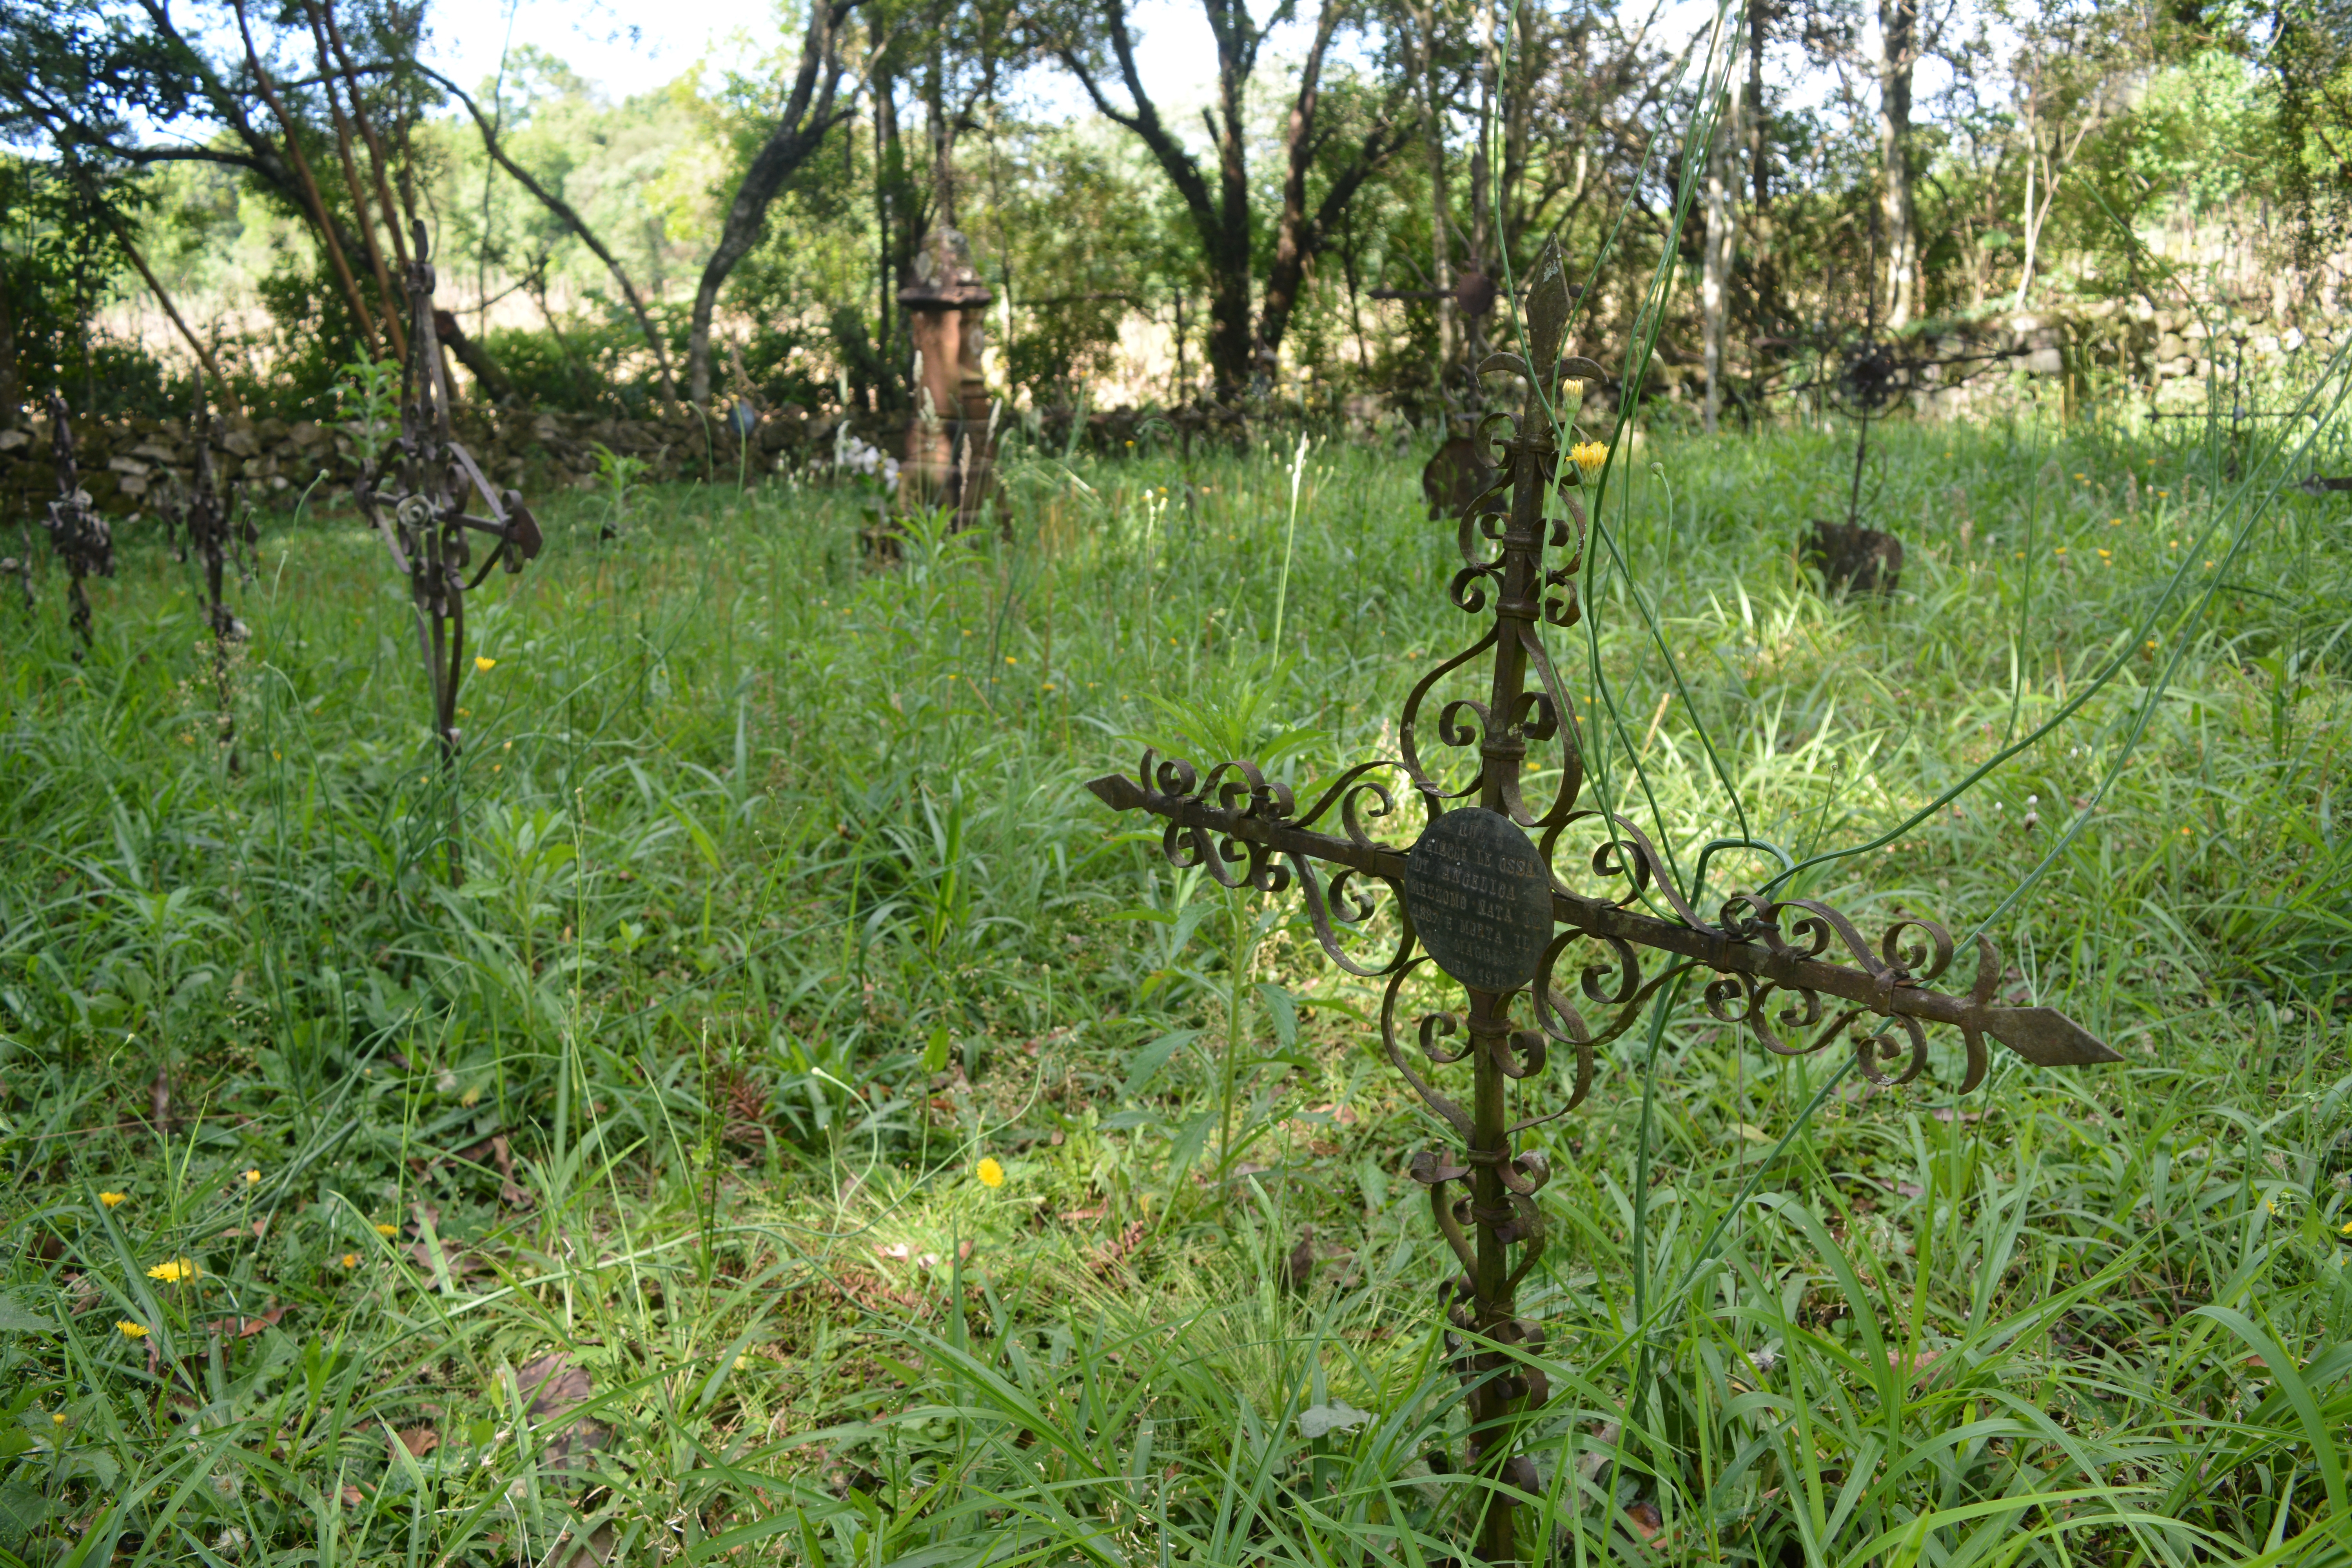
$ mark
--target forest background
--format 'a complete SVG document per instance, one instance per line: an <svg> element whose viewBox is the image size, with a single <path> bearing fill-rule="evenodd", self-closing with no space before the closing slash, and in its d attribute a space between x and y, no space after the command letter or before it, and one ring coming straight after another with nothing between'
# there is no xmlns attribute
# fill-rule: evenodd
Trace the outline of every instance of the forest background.
<svg viewBox="0 0 2352 1568"><path fill-rule="evenodd" d="M432 69L439 34L504 25L418 4L236 8L13 0L0 13L0 406L57 386L89 413L184 411L200 358L256 413L328 417L346 364L399 346L398 266L410 220L425 218L468 372L499 403L616 413L732 385L770 407L907 409L911 353L897 293L922 236L943 209L963 229L990 289L991 389L1020 408L1265 398L1329 409L1367 392L1411 416L1475 400L1464 365L1487 324L1475 279L1519 276L1548 236L1592 268L1578 329L1593 342L1627 339L1670 251L1652 387L1754 412L1828 340L2024 310L2247 298L2273 331L2336 296L2352 187L2347 13L2339 0L2258 6L2065 1L1938 9L1912 0L1761 0L1738 16L1676 16L1642 5L1378 3L1155 10L1149 36L1119 4L864 4L780 11L772 33L731 35L660 89L614 100L541 45L511 42L487 79L458 84ZM1147 63L1178 29L1209 36L1199 101Z"/></svg>

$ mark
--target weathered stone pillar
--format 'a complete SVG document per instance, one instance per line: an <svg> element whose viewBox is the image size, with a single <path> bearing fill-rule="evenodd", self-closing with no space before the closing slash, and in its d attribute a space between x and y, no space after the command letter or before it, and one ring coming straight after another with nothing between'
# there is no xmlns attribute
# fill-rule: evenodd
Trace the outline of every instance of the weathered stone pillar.
<svg viewBox="0 0 2352 1568"><path fill-rule="evenodd" d="M898 294L907 311L914 352L914 412L909 418L899 479L899 504L905 509L954 508L958 529L975 521L993 485L994 432L989 395L979 366L984 344L984 316L993 296L974 268L965 237L954 227L942 226L928 234L914 259L911 279Z"/></svg>

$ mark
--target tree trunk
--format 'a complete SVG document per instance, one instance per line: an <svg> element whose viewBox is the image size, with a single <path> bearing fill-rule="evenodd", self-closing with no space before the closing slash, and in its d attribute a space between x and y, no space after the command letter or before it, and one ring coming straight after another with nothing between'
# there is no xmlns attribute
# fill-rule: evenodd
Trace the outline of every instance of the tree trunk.
<svg viewBox="0 0 2352 1568"><path fill-rule="evenodd" d="M1221 401L1231 401L1257 382L1260 367L1254 363L1250 288L1251 218L1244 100L1256 50L1244 0L1205 0L1219 54L1218 111L1205 115L1217 152L1217 204L1213 235L1207 236L1213 280L1210 354Z"/></svg>
<svg viewBox="0 0 2352 1568"><path fill-rule="evenodd" d="M1914 67L1916 63L1918 0L1878 0L1879 147L1883 174L1882 210L1887 254L1887 327L1900 330L1919 314L1921 286L1913 180L1908 160Z"/></svg>
<svg viewBox="0 0 2352 1568"><path fill-rule="evenodd" d="M869 14L868 24L876 58L871 86L874 108L875 195L877 316L874 345L881 365L894 364L891 350L891 324L898 283L892 264L894 208L904 167L896 116L896 84L887 58L881 24ZM887 371L870 389L870 410L878 414L886 405Z"/></svg>
<svg viewBox="0 0 2352 1568"><path fill-rule="evenodd" d="M453 311L437 308L434 312L436 340L472 375L484 395L493 403L505 404L514 399L514 385L499 365L480 344L463 332Z"/></svg>
<svg viewBox="0 0 2352 1568"><path fill-rule="evenodd" d="M932 229L958 227L953 163L956 132L955 117L946 102L945 67L942 44L935 38L927 69L924 95L931 165L931 207L929 225Z"/></svg>
<svg viewBox="0 0 2352 1568"><path fill-rule="evenodd" d="M1779 320L1777 268L1769 248L1770 227L1770 130L1764 91L1762 68L1771 13L1769 0L1749 0L1748 73L1744 110L1750 185L1749 243L1757 320L1760 322Z"/></svg>
<svg viewBox="0 0 2352 1568"><path fill-rule="evenodd" d="M1717 434L1723 399L1724 352L1730 275L1736 250L1733 200L1737 181L1734 150L1739 139L1740 98L1737 92L1727 91L1710 141L1706 174L1701 294L1704 367L1706 379L1703 426L1708 436Z"/></svg>
<svg viewBox="0 0 2352 1568"><path fill-rule="evenodd" d="M9 289L0 287L0 429L16 428L22 422L22 395L18 372L18 355L14 310Z"/></svg>
<svg viewBox="0 0 2352 1568"><path fill-rule="evenodd" d="M367 188L362 184L352 149L353 125L343 109L338 83L352 89L356 106L357 82L339 78L335 64L331 60L322 12L317 5L306 5L305 11L310 23L323 89L336 132L336 146L346 186L374 282L385 330L394 355L404 361L407 355L403 292L395 288L370 209ZM380 216L386 227L397 228L398 218L388 210Z"/></svg>
<svg viewBox="0 0 2352 1568"><path fill-rule="evenodd" d="M1251 307L1252 231L1245 114L1247 86L1265 37L1243 0L1202 0L1218 50L1219 69L1216 107L1202 115L1218 159L1213 185L1192 153L1171 134L1141 83L1125 0L1101 0L1104 39L1110 45L1130 107L1123 110L1106 95L1088 58L1073 39L1056 43L1054 49L1101 113L1141 140L1186 207L1210 275L1210 322L1206 343L1217 399L1230 403L1271 369L1307 263L1368 175L1394 150L1393 114L1384 110L1364 147L1308 217L1305 208L1305 174L1313 154L1312 122L1321 60L1339 18L1340 0L1328 0L1292 117L1283 226L1265 323L1254 331Z"/></svg>
<svg viewBox="0 0 2352 1568"><path fill-rule="evenodd" d="M2024 307L2034 269L2038 236L2035 204L2035 176L2039 161L2037 134L2030 115L2027 121L2026 172L2023 193L2022 234L2023 246L2019 282L2012 306L2012 310L2021 310Z"/></svg>
<svg viewBox="0 0 2352 1568"><path fill-rule="evenodd" d="M1258 353L1263 370L1270 375L1304 279L1307 264L1319 239L1307 210L1307 176L1314 153L1314 120L1319 98L1319 75L1344 0L1324 0L1313 42L1301 68L1299 85L1288 116L1285 138L1286 169L1274 255L1265 289L1258 335Z"/></svg>
<svg viewBox="0 0 2352 1568"><path fill-rule="evenodd" d="M1500 286L1496 251L1490 145L1494 131L1497 71L1495 0L1482 0L1476 11L1479 98L1469 163L1471 227L1467 264ZM1468 363L1475 369L1488 349L1482 318L1473 316L1465 324ZM1466 394L1474 408L1479 399L1479 386L1475 373L1470 378Z"/></svg>
<svg viewBox="0 0 2352 1568"><path fill-rule="evenodd" d="M791 175L815 153L838 118L834 106L842 73L835 33L856 0L824 0L812 7L798 71L784 108L749 165L729 205L719 242L703 271L693 305L688 344L688 395L698 405L709 400L711 381L710 331L718 294L730 273L759 241L770 205Z"/></svg>
<svg viewBox="0 0 2352 1568"><path fill-rule="evenodd" d="M1430 163L1433 260L1431 279L1436 293L1437 354L1433 379L1441 407L1444 400L1446 379L1457 356L1458 328L1450 240L1451 211L1447 176L1445 106L1439 90L1437 65L1439 11L1433 0L1424 0L1415 14L1422 32L1422 91Z"/></svg>

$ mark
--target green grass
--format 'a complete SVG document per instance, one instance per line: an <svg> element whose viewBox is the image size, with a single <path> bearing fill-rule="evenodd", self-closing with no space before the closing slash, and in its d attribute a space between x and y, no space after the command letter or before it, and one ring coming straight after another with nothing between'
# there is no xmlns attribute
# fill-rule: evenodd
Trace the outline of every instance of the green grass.
<svg viewBox="0 0 2352 1568"><path fill-rule="evenodd" d="M1284 589L1291 452L1014 464L1010 537L917 538L886 571L863 558L858 495L818 489L648 490L609 546L604 501L551 504L546 556L477 595L462 778L465 885L440 878L450 814L402 586L347 512L275 521L236 607L255 631L233 669L236 772L217 745L210 656L191 574L132 530L87 660L71 659L54 571L34 613L1 608L0 1032L8 1161L0 1547L28 1563L1437 1563L1460 1541L1465 1491L1431 1470L1460 1432L1429 1309L1442 1250L1402 1165L1438 1134L1378 1055L1374 994L1322 962L1295 900L1238 900L1181 876L1081 788L1142 749L1247 746L1301 784L1384 749L1411 679L1467 638L1445 595L1454 530L1422 521L1413 458L1332 442L1310 458ZM1551 1397L1529 1434L1560 1561L2090 1563L2341 1560L2352 1428L2343 731L2352 554L2342 504L2283 496L2258 512L2207 454L2102 431L1885 429L1871 510L1910 547L1894 603L1824 602L1789 553L1806 517L1841 515L1849 443L1841 431L1622 452L1584 584L1591 633L1553 634L1601 784L1680 865L1734 817L1801 857L1901 838L1806 870L1796 886L1877 924L1921 910L2001 944L2010 994L2061 1005L2126 1053L2123 1067L2053 1073L2008 1059L1963 1103L1951 1042L1910 1090L1865 1096L1826 1058L1775 1058L1685 999L1662 1032L1639 1225L1644 1032L1609 1047L1589 1105L1529 1136L1552 1155L1551 1247L1521 1300L1549 1331ZM1278 1262L1310 1227L1319 1261L1306 1290L1280 1289ZM549 1352L580 1373L542 1393Z"/></svg>

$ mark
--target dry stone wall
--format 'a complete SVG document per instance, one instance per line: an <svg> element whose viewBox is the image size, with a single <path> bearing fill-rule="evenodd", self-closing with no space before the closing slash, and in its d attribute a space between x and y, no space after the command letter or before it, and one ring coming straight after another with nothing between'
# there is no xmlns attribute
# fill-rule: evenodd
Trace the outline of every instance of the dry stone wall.
<svg viewBox="0 0 2352 1568"><path fill-rule="evenodd" d="M788 408L765 415L752 432L749 453L740 451L734 431L719 415L706 420L690 411L661 418L621 419L583 415L495 411L462 415L457 430L493 482L533 494L598 482L598 445L643 463L641 481L735 478L740 464L760 474L830 459L839 416ZM319 505L344 499L361 469L362 447L344 428L317 422L229 416L214 455L216 476L261 505L291 505L307 491ZM136 417L72 422L80 479L101 512L122 517L150 510L193 476L195 447L188 419ZM0 507L12 516L42 507L57 494L49 422L37 417L22 428L0 430ZM871 439L867 417L853 423Z"/></svg>
<svg viewBox="0 0 2352 1568"><path fill-rule="evenodd" d="M2210 308L2204 312L2135 300L1988 318L1929 339L1937 357L2006 351L2029 383L2044 382L2080 396L2121 380L2160 408L2201 398L2201 384L2210 376L2233 377L2240 364L2256 388L2273 378L2294 379L2298 361L2316 369L2335 350L2345 326L2331 317L2303 324L2273 317L2256 306ZM1965 415L1997 406L2017 388L2010 377L1998 373L1971 374L1965 366L1941 375L1929 372L1930 389L1916 395L1916 406L1930 416Z"/></svg>

